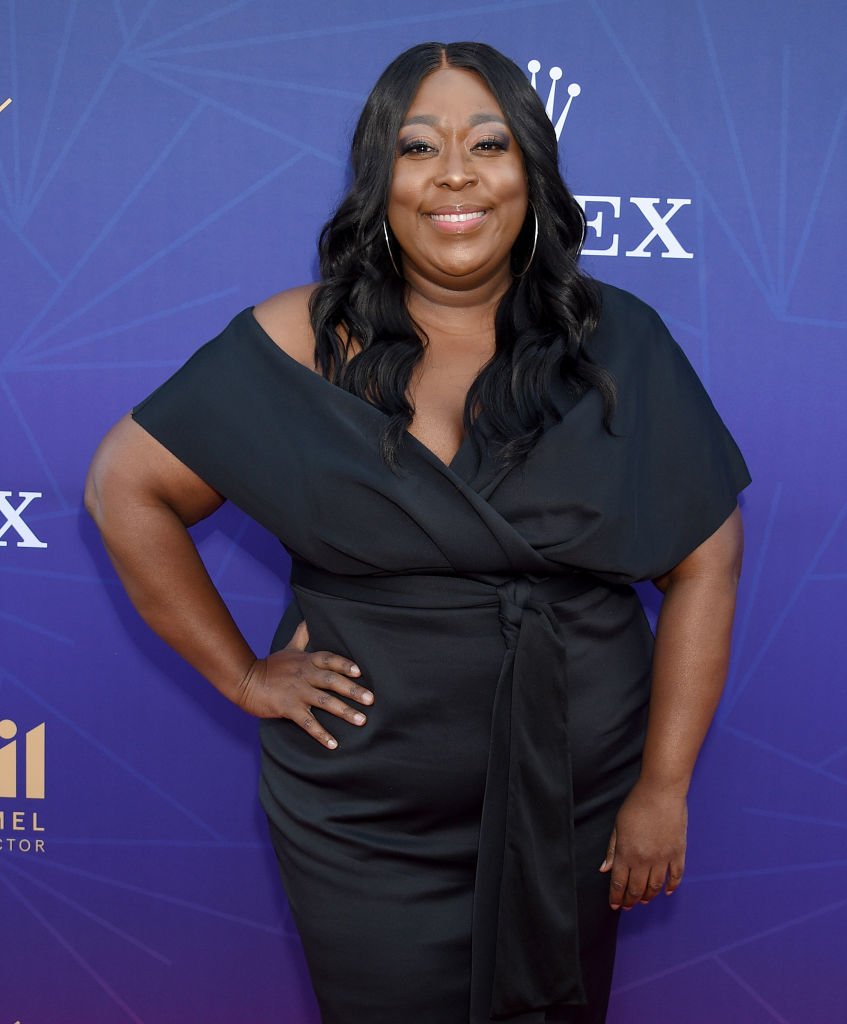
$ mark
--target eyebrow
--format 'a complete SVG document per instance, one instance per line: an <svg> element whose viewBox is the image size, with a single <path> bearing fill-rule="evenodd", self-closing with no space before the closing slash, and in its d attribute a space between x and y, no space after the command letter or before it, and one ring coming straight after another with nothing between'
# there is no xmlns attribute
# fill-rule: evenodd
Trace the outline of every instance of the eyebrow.
<svg viewBox="0 0 847 1024"><path fill-rule="evenodd" d="M485 112L474 114L468 118L468 124L472 127L487 123L497 123L505 126L505 122L503 118L496 114ZM438 127L440 119L433 115L420 114L407 118L401 127L404 127L415 124L424 124L433 127Z"/></svg>

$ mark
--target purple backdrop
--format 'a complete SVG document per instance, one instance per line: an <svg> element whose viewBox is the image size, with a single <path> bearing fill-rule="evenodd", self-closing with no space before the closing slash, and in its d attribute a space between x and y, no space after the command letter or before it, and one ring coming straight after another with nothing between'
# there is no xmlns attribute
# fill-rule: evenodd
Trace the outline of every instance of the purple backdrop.
<svg viewBox="0 0 847 1024"><path fill-rule="evenodd" d="M844 433L847 303L842 196L847 170L844 5L654 0L526 0L456 5L445 1L303 5L259 0L69 0L28 3L0 2L0 248L3 307L0 353L0 945L0 1022L317 1022L316 1011L256 802L257 730L143 628L126 601L79 501L87 461L105 429L244 307L281 288L313 279L315 234L343 187L351 124L376 74L401 48L426 39L482 39L526 66L537 59L539 90L546 99L551 66L563 67L552 117L578 84L562 135L563 166L593 225L586 244L590 271L640 295L659 309L690 356L748 459L755 481L743 499L748 538L731 679L692 790L689 871L678 896L625 916L610 1023L835 1022L847 1019L841 964L847 765L843 684L847 634L841 622L847 576ZM205 560L252 644L264 650L287 598L285 558L279 546L238 513L227 508L196 531Z"/></svg>

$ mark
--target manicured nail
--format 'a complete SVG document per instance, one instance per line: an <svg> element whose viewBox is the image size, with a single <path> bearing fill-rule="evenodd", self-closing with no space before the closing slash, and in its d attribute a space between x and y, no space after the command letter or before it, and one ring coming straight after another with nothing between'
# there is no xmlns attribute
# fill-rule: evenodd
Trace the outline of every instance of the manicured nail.
<svg viewBox="0 0 847 1024"><path fill-rule="evenodd" d="M599 870L602 871L606 868L607 862L606 858L601 864Z"/></svg>
<svg viewBox="0 0 847 1024"><path fill-rule="evenodd" d="M366 719L364 714L360 713L356 713L353 717L354 722L358 724L364 723Z"/></svg>
<svg viewBox="0 0 847 1024"><path fill-rule="evenodd" d="M334 749L338 745L336 739L332 739L327 742L327 746Z"/></svg>
<svg viewBox="0 0 847 1024"><path fill-rule="evenodd" d="M362 702L367 703L373 703L374 697L372 693L368 691L364 691L361 697Z"/></svg>
<svg viewBox="0 0 847 1024"><path fill-rule="evenodd" d="M352 665L350 668L351 673L356 675L360 675L361 673L360 667L356 665Z"/></svg>

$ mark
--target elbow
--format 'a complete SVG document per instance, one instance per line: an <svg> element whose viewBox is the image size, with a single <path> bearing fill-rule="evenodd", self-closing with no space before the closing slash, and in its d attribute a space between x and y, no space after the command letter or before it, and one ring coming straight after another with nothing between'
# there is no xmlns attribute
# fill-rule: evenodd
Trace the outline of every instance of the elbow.
<svg viewBox="0 0 847 1024"><path fill-rule="evenodd" d="M98 485L97 460L96 455L90 466L86 477L83 498L84 507L95 522L99 525L103 512L100 489Z"/></svg>
<svg viewBox="0 0 847 1024"><path fill-rule="evenodd" d="M125 470L127 463L132 461L132 452L127 450L124 422L120 420L102 439L93 456L86 475L83 498L84 507L102 532L108 509L116 502L121 504L123 493L126 489Z"/></svg>
<svg viewBox="0 0 847 1024"><path fill-rule="evenodd" d="M108 434L96 451L88 470L85 481L83 499L84 507L102 532L106 517L110 494L114 497L115 491L115 463L111 455L111 447Z"/></svg>

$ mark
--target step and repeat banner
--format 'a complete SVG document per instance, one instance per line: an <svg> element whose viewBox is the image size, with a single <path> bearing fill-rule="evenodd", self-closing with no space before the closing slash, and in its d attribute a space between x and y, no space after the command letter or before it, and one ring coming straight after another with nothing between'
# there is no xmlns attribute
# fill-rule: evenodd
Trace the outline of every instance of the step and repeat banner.
<svg viewBox="0 0 847 1024"><path fill-rule="evenodd" d="M842 4L569 0L290 3L277 0L1 0L0 25L0 1024L318 1023L318 1014L257 801L257 724L221 698L141 625L118 584L80 500L88 460L105 430L247 305L316 276L315 237L348 181L347 154L354 119L379 72L398 52L421 40L483 40L505 51L534 81L560 134L561 165L590 222L584 262L593 275L629 289L657 307L696 367L749 462L755 482L743 497L747 545L730 680L692 787L689 868L680 894L624 916L610 1019L611 1024L826 1024L847 1019L842 973L847 787L844 668L847 658L847 502L844 416L847 381L844 192L847 179L845 17ZM194 531L209 570L255 650L264 651L288 598L286 556L279 544L227 506ZM658 603L650 586L640 589L652 615Z"/></svg>

